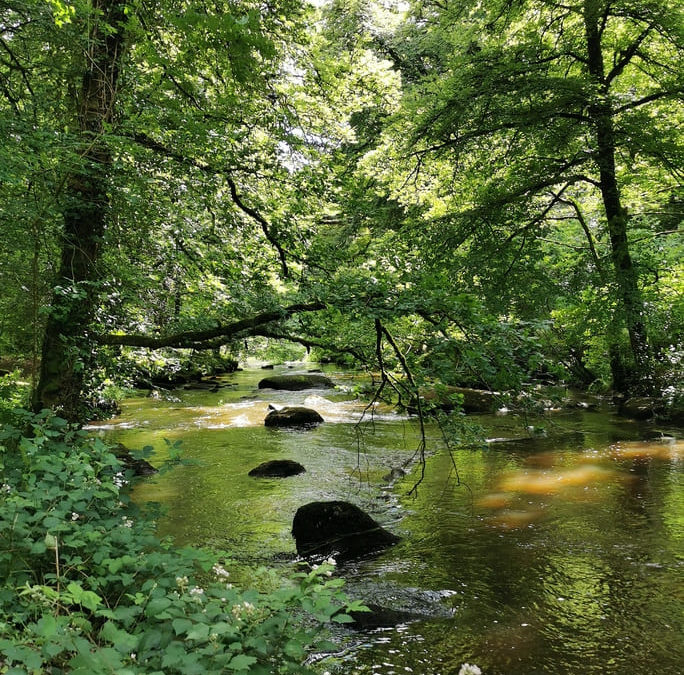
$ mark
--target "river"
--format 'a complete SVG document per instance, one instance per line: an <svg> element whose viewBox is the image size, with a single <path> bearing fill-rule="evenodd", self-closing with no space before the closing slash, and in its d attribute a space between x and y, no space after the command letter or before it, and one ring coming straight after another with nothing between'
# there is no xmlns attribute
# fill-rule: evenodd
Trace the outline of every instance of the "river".
<svg viewBox="0 0 684 675"><path fill-rule="evenodd" d="M156 450L152 463L162 462L170 445L180 441L184 457L198 462L143 481L133 489L136 501L160 501L168 512L160 523L161 534L171 534L178 544L207 545L230 552L237 577L259 564L289 573L296 550L289 531L296 508L310 501L340 499L355 502L403 540L380 554L341 568L350 596L408 612L417 620L364 632L337 631L341 653L320 663L322 670L349 675L457 675L463 663L477 664L485 675L580 674L605 673L643 675L682 673L682 560L684 532L684 492L682 488L683 430L620 418L611 410L565 409L532 420L513 414L468 416L483 428L487 444L447 451L438 428L429 425L426 473L415 494L408 495L421 473L415 458L407 475L391 484L384 478L390 470L414 458L419 441L416 421L381 405L363 415L367 404L351 394L356 375L330 371L338 389L289 392L256 389L259 379L273 373L253 368L220 377L219 391L174 389L166 398L136 397L124 401L120 417L90 426L93 432L136 449L149 444ZM263 421L269 405L305 405L317 409L326 422L314 430L298 431L264 428ZM266 459L292 459L306 466L306 473L285 479L253 479L246 473ZM293 373L312 368L312 364L276 367L275 372Z"/></svg>

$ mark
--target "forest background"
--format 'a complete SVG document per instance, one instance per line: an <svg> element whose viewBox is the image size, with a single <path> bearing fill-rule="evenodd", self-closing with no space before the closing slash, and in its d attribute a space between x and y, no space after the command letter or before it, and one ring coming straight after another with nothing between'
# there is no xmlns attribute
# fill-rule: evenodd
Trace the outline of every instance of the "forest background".
<svg viewBox="0 0 684 675"><path fill-rule="evenodd" d="M141 370L170 370L208 350L239 359L253 335L288 340L398 376L390 381L397 391L429 381L511 392L538 378L619 394L681 397L682 325L682 74L681 13L665 1L417 3L331 2L317 8L301 2L51 2L3 2L0 42L0 191L1 351L7 371L19 366L32 378L32 406L54 408L70 420L84 419L118 387L133 384Z"/></svg>
<svg viewBox="0 0 684 675"><path fill-rule="evenodd" d="M499 392L500 402L534 406L537 383L559 384L640 401L648 413L673 414L684 398L682 371L684 320L682 216L682 14L668 0L418 0L411 2L264 0L0 0L0 407L4 424L0 438L0 672L143 673L305 673L308 649L322 646L311 623L291 621L305 612L317 622L346 621L358 605L345 599L330 565L302 572L283 590L259 579L260 593L225 584L227 553L180 550L154 536L154 514L140 513L122 489L122 465L102 443L77 429L135 386L233 368L247 354L289 359L313 349L313 356L380 373L380 393L407 405L429 387L464 386Z"/></svg>

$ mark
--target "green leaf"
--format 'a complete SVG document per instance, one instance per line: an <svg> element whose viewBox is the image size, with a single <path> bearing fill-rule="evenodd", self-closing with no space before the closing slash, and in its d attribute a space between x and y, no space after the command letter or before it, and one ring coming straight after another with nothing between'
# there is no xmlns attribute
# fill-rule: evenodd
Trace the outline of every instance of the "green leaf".
<svg viewBox="0 0 684 675"><path fill-rule="evenodd" d="M54 616L50 615L45 615L35 624L34 631L36 635L43 637L51 637L57 633L58 623Z"/></svg>
<svg viewBox="0 0 684 675"><path fill-rule="evenodd" d="M227 667L233 670L243 670L248 668L253 664L257 663L257 659L251 656L242 654L238 654L230 661Z"/></svg>
<svg viewBox="0 0 684 675"><path fill-rule="evenodd" d="M93 611L103 604L100 596L93 592L83 589L77 582L72 582L67 585L67 590L71 595L75 603L79 604L88 609Z"/></svg>
<svg viewBox="0 0 684 675"><path fill-rule="evenodd" d="M117 627L115 623L111 621L107 621L103 626L100 632L102 638L112 643L119 652L126 654L132 652L136 649L139 642L139 637L131 634Z"/></svg>
<svg viewBox="0 0 684 675"><path fill-rule="evenodd" d="M198 624L191 631L187 632L187 639L202 640L207 639L210 631L210 627L205 624Z"/></svg>
<svg viewBox="0 0 684 675"><path fill-rule="evenodd" d="M176 635L188 632L190 628L194 625L192 621L182 618L177 618L172 621L172 625Z"/></svg>

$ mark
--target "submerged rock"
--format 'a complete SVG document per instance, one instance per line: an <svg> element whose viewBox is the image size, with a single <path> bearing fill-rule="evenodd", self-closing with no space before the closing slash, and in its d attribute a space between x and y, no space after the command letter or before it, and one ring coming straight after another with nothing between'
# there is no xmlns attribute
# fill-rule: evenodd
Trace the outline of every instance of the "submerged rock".
<svg viewBox="0 0 684 675"><path fill-rule="evenodd" d="M351 559L393 545L399 541L399 537L382 528L375 520L358 507L350 503L341 501L313 502L300 507L297 511L293 521L292 534L296 542L297 553L302 556L334 556L339 560Z"/></svg>
<svg viewBox="0 0 684 675"><path fill-rule="evenodd" d="M654 417L659 407L662 407L662 402L655 398L651 397L633 397L623 401L619 407L620 414L626 417L637 419L649 419Z"/></svg>
<svg viewBox="0 0 684 675"><path fill-rule="evenodd" d="M292 460L282 459L284 460L272 460L263 463L251 470L248 475L254 477L287 477L304 473L306 470L302 465Z"/></svg>
<svg viewBox="0 0 684 675"><path fill-rule="evenodd" d="M669 400L664 398L643 396L641 397L631 397L619 404L619 414L626 417L639 420L648 420L656 418L665 421L681 425L684 421L684 401L680 400Z"/></svg>
<svg viewBox="0 0 684 675"><path fill-rule="evenodd" d="M392 467L391 471L387 474L382 477L385 482L393 482L398 480L402 478L407 475L406 470L401 467Z"/></svg>
<svg viewBox="0 0 684 675"><path fill-rule="evenodd" d="M385 607L372 603L365 603L370 611L354 611L349 613L354 622L349 624L352 627L361 630L369 630L379 628L388 628L418 620L425 619L425 615L414 612L404 610Z"/></svg>
<svg viewBox="0 0 684 675"><path fill-rule="evenodd" d="M273 408L267 415L264 422L266 427L313 427L325 421L319 413L312 409L301 406L288 406L278 409Z"/></svg>
<svg viewBox="0 0 684 675"><path fill-rule="evenodd" d="M123 463L125 469L133 471L134 475L139 476L147 476L155 474L159 471L147 461L143 459L133 457L130 449L119 442L112 450L113 454Z"/></svg>
<svg viewBox="0 0 684 675"><path fill-rule="evenodd" d="M258 389L270 388L280 390L298 391L310 388L331 388L334 386L332 381L328 377L317 374L297 374L293 375L276 375L262 379L258 384Z"/></svg>

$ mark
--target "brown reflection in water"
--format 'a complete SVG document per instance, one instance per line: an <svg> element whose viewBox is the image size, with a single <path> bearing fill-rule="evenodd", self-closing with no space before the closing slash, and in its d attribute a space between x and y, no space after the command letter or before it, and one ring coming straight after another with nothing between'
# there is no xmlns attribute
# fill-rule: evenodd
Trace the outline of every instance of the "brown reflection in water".
<svg viewBox="0 0 684 675"><path fill-rule="evenodd" d="M499 492L487 494L477 500L475 503L477 507L492 509L503 508L509 505L513 500L513 495L509 493Z"/></svg>
<svg viewBox="0 0 684 675"><path fill-rule="evenodd" d="M674 439L671 441L639 441L621 442L610 447L611 455L614 459L678 459L684 456L684 441Z"/></svg>
<svg viewBox="0 0 684 675"><path fill-rule="evenodd" d="M507 530L528 527L543 517L549 498L577 501L590 501L598 497L596 488L603 483L616 480L619 474L614 468L610 468L597 464L594 457L589 462L586 456L578 456L579 465L557 467L558 456L554 457L552 453L540 453L526 460L522 468L504 475L497 484L494 492L485 495L475 502L478 507L496 512L484 519L487 524Z"/></svg>
<svg viewBox="0 0 684 675"><path fill-rule="evenodd" d="M485 522L489 524L506 530L524 527L538 520L542 517L543 513L541 508L535 509L531 507L526 510L515 510L505 509L490 517L486 518Z"/></svg>
<svg viewBox="0 0 684 675"><path fill-rule="evenodd" d="M516 670L514 666L523 661L529 661L531 655L539 650L540 636L538 631L527 623L523 622L517 625L511 624L495 624L481 635L474 653L496 654L496 661L501 668L509 664Z"/></svg>

